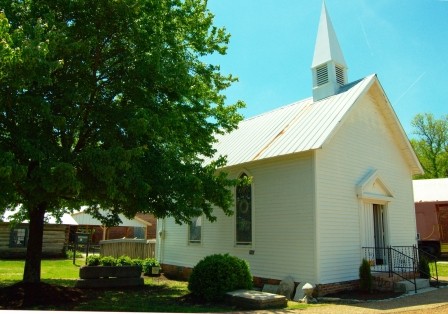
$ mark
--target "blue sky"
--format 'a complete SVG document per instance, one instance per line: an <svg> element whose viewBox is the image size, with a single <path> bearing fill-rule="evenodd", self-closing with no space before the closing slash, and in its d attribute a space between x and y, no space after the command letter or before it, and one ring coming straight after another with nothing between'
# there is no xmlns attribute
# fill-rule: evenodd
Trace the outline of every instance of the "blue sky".
<svg viewBox="0 0 448 314"><path fill-rule="evenodd" d="M411 122L417 113L432 113L437 119L448 113L448 0L326 0L326 5L347 64L349 81L354 81L370 74L376 73L408 137L413 138ZM240 112L247 118L312 96L311 65L321 8L322 0L209 0L208 7L215 16L215 25L226 29L232 35L226 56L211 57L212 63L221 65L221 71L238 77L240 81L225 91L229 104L239 99L245 101L247 107Z"/></svg>

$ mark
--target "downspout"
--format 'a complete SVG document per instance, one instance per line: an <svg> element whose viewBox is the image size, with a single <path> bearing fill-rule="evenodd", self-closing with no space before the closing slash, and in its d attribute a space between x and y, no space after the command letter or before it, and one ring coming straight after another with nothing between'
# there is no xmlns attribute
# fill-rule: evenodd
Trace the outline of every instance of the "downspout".
<svg viewBox="0 0 448 314"><path fill-rule="evenodd" d="M163 218L157 223L157 227L158 231L156 235L158 239L157 244L158 244L158 248L156 253L157 259L161 265L162 264L163 264L164 241L165 235L166 222L165 218ZM158 223L161 222L160 224Z"/></svg>

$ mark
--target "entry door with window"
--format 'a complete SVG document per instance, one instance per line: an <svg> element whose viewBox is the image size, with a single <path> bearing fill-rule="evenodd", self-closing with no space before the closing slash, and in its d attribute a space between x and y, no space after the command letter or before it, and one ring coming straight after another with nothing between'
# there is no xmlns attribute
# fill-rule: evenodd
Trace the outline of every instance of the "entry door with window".
<svg viewBox="0 0 448 314"><path fill-rule="evenodd" d="M385 206L380 204L364 203L364 209L361 218L361 223L362 247L367 248L368 256L365 256L375 265L383 265L387 264L387 255L385 249L387 245L386 228L386 223Z"/></svg>
<svg viewBox="0 0 448 314"><path fill-rule="evenodd" d="M373 224L375 251L376 265L384 265L386 262L386 241L385 228L384 209L383 205L373 204Z"/></svg>

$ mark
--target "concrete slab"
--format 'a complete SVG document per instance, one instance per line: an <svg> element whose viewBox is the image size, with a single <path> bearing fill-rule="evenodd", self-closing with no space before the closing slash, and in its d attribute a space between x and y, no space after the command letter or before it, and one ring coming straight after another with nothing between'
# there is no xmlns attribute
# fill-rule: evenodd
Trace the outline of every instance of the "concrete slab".
<svg viewBox="0 0 448 314"><path fill-rule="evenodd" d="M238 291L228 292L227 295L229 298L231 303L236 306L248 309L255 309L278 308L283 308L287 306L287 300L285 296L276 294L259 291L251 290L236 290Z"/></svg>

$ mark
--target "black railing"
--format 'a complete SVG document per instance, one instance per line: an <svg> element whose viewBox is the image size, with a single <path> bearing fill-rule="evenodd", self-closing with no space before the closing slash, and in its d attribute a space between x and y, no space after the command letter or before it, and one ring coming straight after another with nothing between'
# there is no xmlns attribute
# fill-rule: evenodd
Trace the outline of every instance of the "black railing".
<svg viewBox="0 0 448 314"><path fill-rule="evenodd" d="M363 247L364 252L364 256L369 262L374 272L388 273L390 278L394 275L412 283L416 291L417 287L416 280L416 275L418 272L421 278L425 278L430 280L431 285L439 286L437 263L437 257L417 248L416 246L391 246L387 247ZM430 267L423 267L427 264Z"/></svg>

